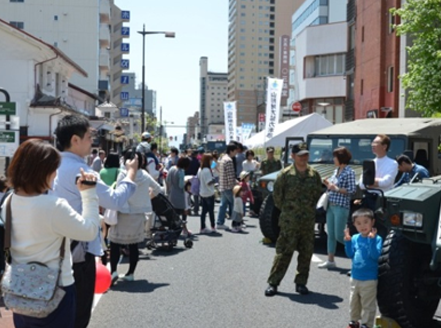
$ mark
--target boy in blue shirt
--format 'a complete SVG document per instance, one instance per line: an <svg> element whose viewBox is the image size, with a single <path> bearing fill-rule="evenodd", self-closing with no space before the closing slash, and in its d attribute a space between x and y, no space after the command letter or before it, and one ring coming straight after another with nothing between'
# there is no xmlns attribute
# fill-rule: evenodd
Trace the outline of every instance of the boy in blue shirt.
<svg viewBox="0 0 441 328"><path fill-rule="evenodd" d="M378 260L381 253L382 243L382 238L377 233L377 229L373 227L375 222L374 215L370 209L363 208L354 212L352 216L353 223L359 233L350 237L349 229L345 229L345 251L347 256L352 259L351 281L350 304L350 322L348 328L372 328L374 323L376 311L376 301L378 270ZM361 326L358 322L361 321Z"/></svg>

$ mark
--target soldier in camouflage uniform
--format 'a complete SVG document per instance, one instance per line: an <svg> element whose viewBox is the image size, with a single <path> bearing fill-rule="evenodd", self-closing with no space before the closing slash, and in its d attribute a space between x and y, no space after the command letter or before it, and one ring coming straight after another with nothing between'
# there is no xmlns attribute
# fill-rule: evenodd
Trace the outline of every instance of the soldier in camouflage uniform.
<svg viewBox="0 0 441 328"><path fill-rule="evenodd" d="M276 160L274 157L274 151L275 151L274 147L267 147L266 149L267 155L267 159L263 160L261 163L261 167L262 175L271 174L269 173L276 172L282 169L282 165L280 160Z"/></svg>
<svg viewBox="0 0 441 328"><path fill-rule="evenodd" d="M265 292L265 296L274 296L277 292L277 288L284 276L288 268L295 250L299 253L298 258L297 271L295 279L296 291L301 294L308 294L309 292L306 286L309 274L310 264L311 258L313 254L315 216L316 204L322 193L322 181L319 173L308 165L309 153L306 144L302 143L292 147L292 157L295 163L282 170L275 182L273 195L275 206L279 208L281 212L279 219L280 233L276 243L276 253L268 281L269 285Z"/></svg>

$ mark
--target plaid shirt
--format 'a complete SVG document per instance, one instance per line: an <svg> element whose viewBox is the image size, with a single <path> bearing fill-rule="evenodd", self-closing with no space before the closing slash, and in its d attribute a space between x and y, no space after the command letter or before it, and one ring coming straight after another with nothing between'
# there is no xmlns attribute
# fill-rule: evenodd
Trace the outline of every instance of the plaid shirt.
<svg viewBox="0 0 441 328"><path fill-rule="evenodd" d="M335 205L341 206L350 209L350 204L351 196L356 192L355 174L354 170L347 165L341 172L337 177L338 169L335 170L333 175L330 181L336 184L338 188L342 189L342 188L346 189L347 193L343 194L339 192L335 191L329 191L329 203Z"/></svg>
<svg viewBox="0 0 441 328"><path fill-rule="evenodd" d="M236 173L234 169L234 166L232 158L226 154L218 161L219 171L219 191L221 191L232 190L235 185L237 184L236 177Z"/></svg>

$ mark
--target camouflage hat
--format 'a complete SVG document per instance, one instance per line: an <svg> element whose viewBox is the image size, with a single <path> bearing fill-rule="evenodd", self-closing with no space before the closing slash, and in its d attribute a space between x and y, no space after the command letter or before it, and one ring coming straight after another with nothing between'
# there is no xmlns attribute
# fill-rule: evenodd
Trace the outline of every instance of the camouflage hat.
<svg viewBox="0 0 441 328"><path fill-rule="evenodd" d="M266 148L266 152L268 153L269 152L274 152L275 151L274 147L270 146Z"/></svg>
<svg viewBox="0 0 441 328"><path fill-rule="evenodd" d="M300 156L307 154L309 154L309 149L308 151L307 144L305 143L301 143L294 145L292 148L292 153L297 155Z"/></svg>

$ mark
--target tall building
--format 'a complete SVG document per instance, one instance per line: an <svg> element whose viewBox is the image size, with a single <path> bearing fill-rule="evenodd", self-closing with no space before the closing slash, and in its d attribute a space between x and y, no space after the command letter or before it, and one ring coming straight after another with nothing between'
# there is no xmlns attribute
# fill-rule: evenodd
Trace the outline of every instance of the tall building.
<svg viewBox="0 0 441 328"><path fill-rule="evenodd" d="M208 135L222 134L225 126L224 121L223 102L227 101L228 73L220 73L208 71L208 57L200 57L200 63L200 123L199 121L202 136L203 138Z"/></svg>
<svg viewBox="0 0 441 328"><path fill-rule="evenodd" d="M401 0L386 0L382 1L368 0L362 2L350 0L349 4L357 15L353 15L351 24L349 24L349 33L351 42L350 46L355 53L355 62L353 76L353 95L354 119L370 117L398 117L400 102L400 88L398 76L400 69L400 40L392 26L396 17L390 12L390 8L400 7ZM404 109L400 113L405 114ZM410 111L405 113L410 115Z"/></svg>
<svg viewBox="0 0 441 328"><path fill-rule="evenodd" d="M56 0L30 0L22 1L0 0L0 18L58 48L65 53L88 73L87 77L77 75L72 77L70 82L93 94L99 94L102 99L112 100L110 75L114 59L111 55L112 16L113 0Z"/></svg>
<svg viewBox="0 0 441 328"><path fill-rule="evenodd" d="M347 26L346 17L347 7L345 2L340 0L327 0L323 1L313 0L306 0L299 8L292 17L291 55L290 60L290 91L289 104L296 102L301 104L301 113L306 114L316 112L321 114L333 123L341 123L345 121L344 104L346 97L346 72L345 68L347 47ZM292 113L291 108L286 111Z"/></svg>
<svg viewBox="0 0 441 328"><path fill-rule="evenodd" d="M282 51L282 37L289 38L291 31L291 17L304 0L267 0L263 1L243 0L229 0L229 37L228 70L228 99L232 101L237 100L237 124L248 123L257 124L257 107L265 102L266 90L266 80L268 76L281 78L286 67L281 66L284 53ZM288 74L285 73L285 85L281 105L286 105L288 93Z"/></svg>

